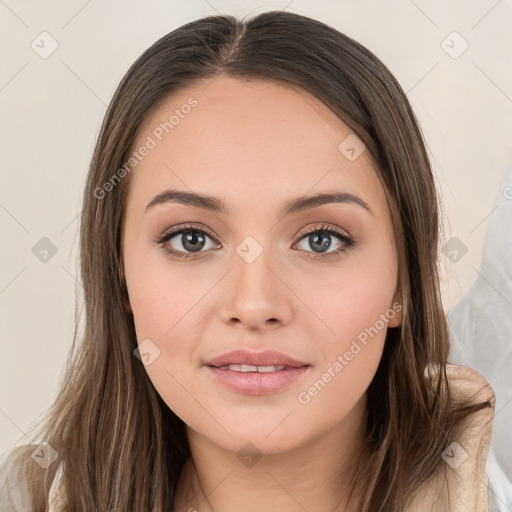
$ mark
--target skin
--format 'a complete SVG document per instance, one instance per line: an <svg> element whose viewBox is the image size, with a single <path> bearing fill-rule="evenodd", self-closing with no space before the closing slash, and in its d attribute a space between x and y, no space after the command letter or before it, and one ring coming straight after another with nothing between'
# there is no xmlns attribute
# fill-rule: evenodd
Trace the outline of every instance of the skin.
<svg viewBox="0 0 512 512"><path fill-rule="evenodd" d="M394 233L385 193L368 150L351 162L337 147L353 131L316 98L302 90L263 80L245 82L223 75L170 95L141 128L135 147L140 147L156 127L193 96L199 103L132 171L122 230L122 252L129 298L139 344L148 337L161 353L144 369L166 404L185 422L192 455L180 475L174 511L198 511L334 510L338 490L345 491L357 455L366 453L361 441L366 411L366 391L380 362L387 328L400 325L399 312L348 362L307 404L300 403L297 396L312 386L350 347L352 342L396 303L398 264ZM258 397L235 392L214 381L204 362L241 346L255 352L273 348L311 365L307 374L278 392ZM367 202L374 214L355 204L337 202L279 218L279 210L288 199L335 189L348 191ZM168 203L145 209L154 196L169 188L198 192L222 198L232 210L232 215L210 212L188 205ZM207 237L199 254L186 249L181 233L166 244L190 256L190 260L173 259L154 240L170 229L190 222L212 231L216 238ZM330 247L323 252L303 234L323 223L339 228L356 240L356 245L333 257L326 256L346 243L326 233ZM249 264L235 250L247 236L253 236L264 252ZM236 456L249 441L260 458L251 466ZM358 511L357 504L346 509L343 502L337 510Z"/></svg>

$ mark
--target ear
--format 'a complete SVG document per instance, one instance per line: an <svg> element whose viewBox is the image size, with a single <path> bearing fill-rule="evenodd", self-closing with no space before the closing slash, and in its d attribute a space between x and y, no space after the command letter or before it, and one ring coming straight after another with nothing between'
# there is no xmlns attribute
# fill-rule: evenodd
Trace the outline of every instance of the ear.
<svg viewBox="0 0 512 512"><path fill-rule="evenodd" d="M400 295L398 291L393 300L390 310L390 317L392 313L393 314L388 323L388 327L397 327L401 325L402 321L402 313L403 307Z"/></svg>
<svg viewBox="0 0 512 512"><path fill-rule="evenodd" d="M127 311L130 311L128 312L133 313L129 299L126 299L125 303L125 307Z"/></svg>

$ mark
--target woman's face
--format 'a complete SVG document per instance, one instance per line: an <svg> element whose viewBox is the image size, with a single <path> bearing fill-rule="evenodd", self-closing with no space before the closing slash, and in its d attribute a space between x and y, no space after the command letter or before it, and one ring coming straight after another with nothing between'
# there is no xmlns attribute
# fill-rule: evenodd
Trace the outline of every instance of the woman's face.
<svg viewBox="0 0 512 512"><path fill-rule="evenodd" d="M388 327L399 325L400 315L395 296L398 267L394 235L386 197L369 155L349 128L320 101L305 92L268 81L245 82L222 75L170 96L143 125L134 148L136 163L128 178L130 182L122 234L125 275L138 341L148 376L167 405L194 431L226 449L237 451L249 441L262 453L279 452L295 448L346 423L352 414L364 412L366 392L379 364ZM273 391L265 385L269 373L243 374L234 370L213 370L205 363L236 348L255 353L274 349L307 365L293 382ZM253 387L244 391L229 388L215 376L227 371L235 378L247 377ZM350 193L361 201L302 201L320 193ZM151 201L169 189L191 195L186 200ZM187 227L191 233L169 235L163 244L158 243L169 230ZM217 198L213 200L190 200L195 194ZM340 232L341 236L323 231L331 228ZM297 200L303 207L287 208Z"/></svg>

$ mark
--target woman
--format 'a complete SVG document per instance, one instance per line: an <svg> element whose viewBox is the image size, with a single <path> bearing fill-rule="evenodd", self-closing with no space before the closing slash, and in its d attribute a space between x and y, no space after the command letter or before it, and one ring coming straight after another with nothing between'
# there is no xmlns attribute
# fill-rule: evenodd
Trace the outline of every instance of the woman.
<svg viewBox="0 0 512 512"><path fill-rule="evenodd" d="M105 116L88 175L81 219L81 270L86 312L85 333L73 351L67 375L45 425L33 445L15 450L4 465L9 475L4 485L4 510L56 510L190 511L237 510L451 511L488 511L486 460L495 402L493 390L482 376L468 368L447 364L449 338L439 290L438 263L438 200L434 179L419 126L403 90L383 63L360 44L321 22L278 10L240 21L230 16L214 16L188 23L160 39L133 64L119 86ZM35 464L38 455L48 463Z"/></svg>

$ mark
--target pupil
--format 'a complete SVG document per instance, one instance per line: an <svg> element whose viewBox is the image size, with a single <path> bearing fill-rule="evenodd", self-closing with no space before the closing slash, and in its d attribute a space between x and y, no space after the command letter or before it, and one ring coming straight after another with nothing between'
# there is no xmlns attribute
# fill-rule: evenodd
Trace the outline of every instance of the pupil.
<svg viewBox="0 0 512 512"><path fill-rule="evenodd" d="M193 252L197 252L201 250L202 246L201 244L204 244L204 237L202 234L195 232L190 232L186 233L183 233L182 238L182 243L186 250ZM197 245L199 240L199 246Z"/></svg>
<svg viewBox="0 0 512 512"><path fill-rule="evenodd" d="M329 235L325 233L323 234L314 234L309 237L310 243L313 248L318 245L320 249L328 249L330 246L330 235ZM320 237L323 241L317 242Z"/></svg>

